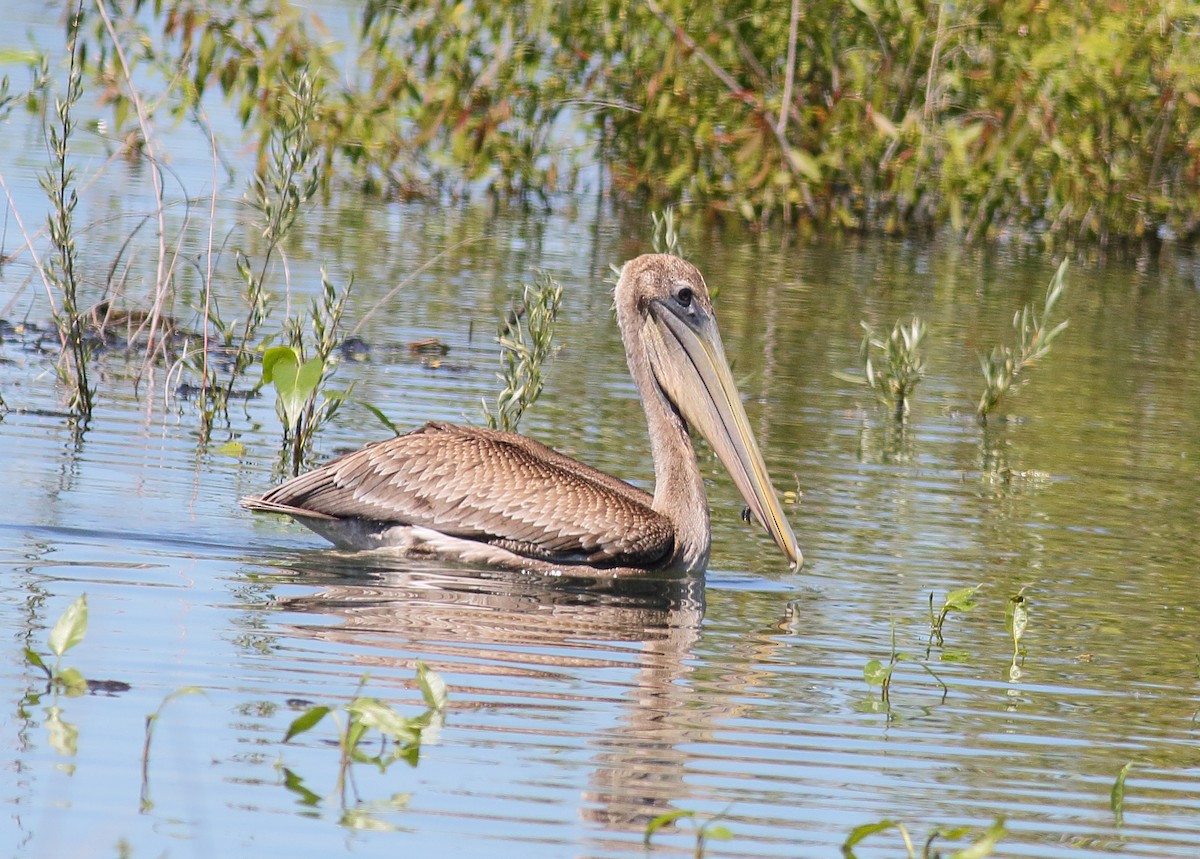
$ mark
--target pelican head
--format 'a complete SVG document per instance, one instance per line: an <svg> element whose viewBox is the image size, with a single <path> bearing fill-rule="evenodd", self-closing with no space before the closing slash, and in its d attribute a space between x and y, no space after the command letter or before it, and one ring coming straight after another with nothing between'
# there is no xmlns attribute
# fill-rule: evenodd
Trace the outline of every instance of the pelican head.
<svg viewBox="0 0 1200 859"><path fill-rule="evenodd" d="M703 435L731 476L753 515L785 554L792 569L799 569L804 559L772 485L728 365L707 286L697 267L679 257L654 253L635 258L624 265L616 290L617 313L632 374L642 391L655 455L656 471L655 508L668 515L690 506L702 506L703 545L694 550L706 560L708 552L708 511L701 477L687 437L688 426ZM677 526L677 539L688 539L688 526ZM679 472L690 468L694 475L681 477Z"/></svg>

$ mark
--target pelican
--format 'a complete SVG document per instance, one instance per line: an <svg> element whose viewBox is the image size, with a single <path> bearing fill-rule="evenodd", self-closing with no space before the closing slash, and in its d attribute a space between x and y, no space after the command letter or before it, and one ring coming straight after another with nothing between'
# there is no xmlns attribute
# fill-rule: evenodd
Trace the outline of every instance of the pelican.
<svg viewBox="0 0 1200 859"><path fill-rule="evenodd" d="M632 378L641 397L648 424L655 476L653 495L516 433L435 423L345 455L240 503L247 509L287 514L343 549L355 550L391 549L409 557L431 557L532 572L618 576L699 573L708 565L711 539L709 507L689 428L697 430L716 452L752 512L796 570L803 557L772 485L728 366L706 283L695 266L672 255L648 254L625 263L615 290L616 313Z"/></svg>

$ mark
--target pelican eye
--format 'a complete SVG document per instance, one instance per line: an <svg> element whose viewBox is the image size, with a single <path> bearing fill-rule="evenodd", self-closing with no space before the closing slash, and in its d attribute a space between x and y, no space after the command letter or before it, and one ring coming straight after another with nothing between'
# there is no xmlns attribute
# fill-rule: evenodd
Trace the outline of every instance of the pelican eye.
<svg viewBox="0 0 1200 859"><path fill-rule="evenodd" d="M694 297L694 293L691 288L684 286L679 289L675 296L676 300L684 307L686 308L690 306Z"/></svg>

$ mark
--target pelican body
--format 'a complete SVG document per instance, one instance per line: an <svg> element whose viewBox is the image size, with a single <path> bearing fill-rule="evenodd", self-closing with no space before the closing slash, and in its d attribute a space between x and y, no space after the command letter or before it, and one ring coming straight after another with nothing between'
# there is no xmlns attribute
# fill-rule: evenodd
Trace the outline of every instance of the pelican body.
<svg viewBox="0 0 1200 859"><path fill-rule="evenodd" d="M697 268L678 257L657 254L639 256L624 265L615 292L616 313L632 377L641 397L649 427L655 476L653 495L518 434L435 423L347 454L241 503L250 510L285 513L342 548L353 550L389 549L411 557L436 557L511 569L566 574L615 575L684 574L704 571L709 558L711 538L708 499L688 428L698 430L725 465L755 518L764 526L795 570L803 563L800 550L774 490L729 369L706 284Z"/></svg>

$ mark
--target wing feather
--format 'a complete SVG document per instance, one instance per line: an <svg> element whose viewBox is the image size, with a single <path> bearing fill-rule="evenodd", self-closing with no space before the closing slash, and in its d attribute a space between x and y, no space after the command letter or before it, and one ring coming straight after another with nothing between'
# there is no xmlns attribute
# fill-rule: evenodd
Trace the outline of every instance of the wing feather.
<svg viewBox="0 0 1200 859"><path fill-rule="evenodd" d="M668 560L675 546L670 521L651 509L651 495L520 435L432 422L414 432L365 447L297 477L246 503L257 509L286 510L294 515L427 527L449 535L496 544L522 555L549 561L579 561L612 566L651 566Z"/></svg>

